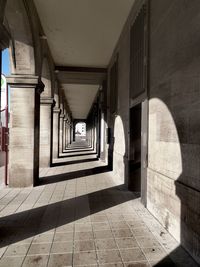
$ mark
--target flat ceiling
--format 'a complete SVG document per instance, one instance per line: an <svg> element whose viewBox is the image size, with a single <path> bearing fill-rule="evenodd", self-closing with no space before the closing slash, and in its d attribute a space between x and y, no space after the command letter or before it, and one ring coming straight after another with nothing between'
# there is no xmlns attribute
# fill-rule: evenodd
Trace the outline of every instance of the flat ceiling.
<svg viewBox="0 0 200 267"><path fill-rule="evenodd" d="M102 67L107 67L113 51L121 32L133 4L135 0L46 0L34 0L36 7L54 59L56 65Z"/></svg>
<svg viewBox="0 0 200 267"><path fill-rule="evenodd" d="M85 85L77 84L64 84L63 86L64 92L74 119L86 119L94 100L99 88L99 85L89 85L83 84Z"/></svg>

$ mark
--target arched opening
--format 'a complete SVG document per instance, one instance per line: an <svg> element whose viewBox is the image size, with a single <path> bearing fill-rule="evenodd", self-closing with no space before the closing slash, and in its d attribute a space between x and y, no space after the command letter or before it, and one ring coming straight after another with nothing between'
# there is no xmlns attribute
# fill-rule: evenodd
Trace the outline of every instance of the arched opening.
<svg viewBox="0 0 200 267"><path fill-rule="evenodd" d="M78 142L86 141L86 123L84 122L78 122L75 126L75 141Z"/></svg>
<svg viewBox="0 0 200 267"><path fill-rule="evenodd" d="M0 185L3 184L7 185L8 183L8 146L9 140L8 140L9 118L9 98L10 100L9 88L7 85L6 76L10 74L10 63L9 52L8 48L4 49L1 53L1 80L0 101L0 136L1 134L0 141L0 178Z"/></svg>

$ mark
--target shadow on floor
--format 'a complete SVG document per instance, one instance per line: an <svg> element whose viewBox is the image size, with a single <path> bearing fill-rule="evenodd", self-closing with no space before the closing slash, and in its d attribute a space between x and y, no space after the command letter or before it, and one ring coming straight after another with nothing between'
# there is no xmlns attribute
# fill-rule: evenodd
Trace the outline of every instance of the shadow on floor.
<svg viewBox="0 0 200 267"><path fill-rule="evenodd" d="M59 154L58 158L66 158L73 157L86 156L94 155L98 154L94 152L92 153L86 153L80 154L68 155L60 156ZM78 153L76 151L73 153Z"/></svg>
<svg viewBox="0 0 200 267"><path fill-rule="evenodd" d="M51 163L51 167L55 167L67 165L76 164L91 162L100 160L97 158L92 158L90 159L85 159L79 160L69 161L63 162Z"/></svg>
<svg viewBox="0 0 200 267"><path fill-rule="evenodd" d="M0 248L23 240L45 232L53 229L73 222L76 220L84 218L90 215L110 208L126 202L133 199L137 198L137 196L130 192L125 190L124 186L117 186L113 187L73 198L40 207L10 215L0 218Z"/></svg>
<svg viewBox="0 0 200 267"><path fill-rule="evenodd" d="M64 181L73 179L78 178L80 178L86 176L108 172L110 171L110 168L107 166L98 166L100 167L96 167L88 169L82 170L59 174L57 175L41 177L40 180L40 185L49 184Z"/></svg>
<svg viewBox="0 0 200 267"><path fill-rule="evenodd" d="M82 150L78 149L77 150L75 149L71 149L69 150L65 150L61 153L65 154L72 153L85 152L91 152L95 150L93 149L80 149Z"/></svg>

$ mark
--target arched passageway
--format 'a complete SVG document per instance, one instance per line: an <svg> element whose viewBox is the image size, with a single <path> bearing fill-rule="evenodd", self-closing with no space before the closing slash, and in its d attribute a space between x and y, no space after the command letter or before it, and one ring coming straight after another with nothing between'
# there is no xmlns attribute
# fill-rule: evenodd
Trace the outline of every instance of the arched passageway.
<svg viewBox="0 0 200 267"><path fill-rule="evenodd" d="M199 118L199 23L200 5L198 1L120 0L59 1L59 5L53 0L47 2L40 0L0 0L0 54L9 47L10 75L6 74L6 80L10 87L9 144L5 142L9 152L8 179L10 185L0 187L0 266L25 266L29 265L54 266L149 266L198 266L199 260ZM1 126L0 145L0 167L5 153L2 148L6 139ZM3 120L1 115L0 121L2 126Z"/></svg>

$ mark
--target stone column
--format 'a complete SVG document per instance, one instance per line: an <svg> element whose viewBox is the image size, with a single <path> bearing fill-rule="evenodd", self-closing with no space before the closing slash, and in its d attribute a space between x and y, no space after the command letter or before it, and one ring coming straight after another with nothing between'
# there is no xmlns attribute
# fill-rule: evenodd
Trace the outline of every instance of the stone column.
<svg viewBox="0 0 200 267"><path fill-rule="evenodd" d="M40 93L44 90L44 85L37 76L21 75L13 75L7 78L7 81L10 86L10 123L9 146L9 185L12 187L24 187L38 184L39 179L39 138L40 116Z"/></svg>
<svg viewBox="0 0 200 267"><path fill-rule="evenodd" d="M66 146L67 142L66 143L67 137L67 123L66 114L63 121L63 150L66 150Z"/></svg>
<svg viewBox="0 0 200 267"><path fill-rule="evenodd" d="M59 117L59 153L63 153L63 127L64 119L64 115L62 112Z"/></svg>
<svg viewBox="0 0 200 267"><path fill-rule="evenodd" d="M72 123L70 123L70 145L72 142L72 136L73 134L72 133L72 128L73 130L72 125Z"/></svg>
<svg viewBox="0 0 200 267"><path fill-rule="evenodd" d="M75 142L75 123L73 121L73 132L72 130L73 134L73 140L71 141Z"/></svg>
<svg viewBox="0 0 200 267"><path fill-rule="evenodd" d="M68 120L67 127L67 146L69 146L70 142L70 125Z"/></svg>
<svg viewBox="0 0 200 267"><path fill-rule="evenodd" d="M50 164L52 160L51 148L52 144L52 110L54 103L54 99L52 98L46 97L42 97L40 101L40 167L50 167Z"/></svg>
<svg viewBox="0 0 200 267"><path fill-rule="evenodd" d="M54 107L53 112L53 159L54 159L58 158L59 154L59 119L60 111L62 110L58 109L60 108Z"/></svg>

